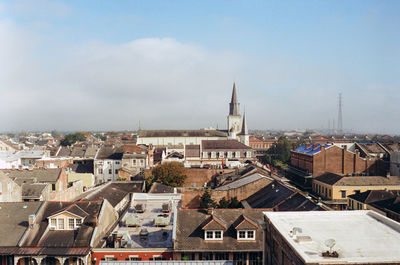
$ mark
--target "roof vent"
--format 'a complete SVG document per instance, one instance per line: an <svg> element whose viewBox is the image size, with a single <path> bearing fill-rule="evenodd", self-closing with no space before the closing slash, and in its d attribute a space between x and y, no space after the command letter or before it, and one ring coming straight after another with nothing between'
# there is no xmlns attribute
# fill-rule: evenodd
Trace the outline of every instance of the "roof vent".
<svg viewBox="0 0 400 265"><path fill-rule="evenodd" d="M35 223L36 215L32 214L31 215L30 214L28 218L29 224L29 228L33 229L31 228L33 228Z"/></svg>

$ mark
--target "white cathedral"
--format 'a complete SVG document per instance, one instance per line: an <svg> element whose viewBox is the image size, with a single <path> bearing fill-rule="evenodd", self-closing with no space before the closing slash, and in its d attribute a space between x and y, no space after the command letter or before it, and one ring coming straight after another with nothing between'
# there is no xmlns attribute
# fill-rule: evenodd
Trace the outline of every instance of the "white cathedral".
<svg viewBox="0 0 400 265"><path fill-rule="evenodd" d="M236 140L248 146L249 146L249 135L246 121L245 112L242 117L240 113L240 104L237 99L236 85L234 82L233 87L231 101L229 104L229 114L227 117L227 130L210 129L190 130L139 130L137 137L137 144L153 145L157 147L166 146L175 147L180 150L179 146L184 148L187 145L200 145L202 140Z"/></svg>

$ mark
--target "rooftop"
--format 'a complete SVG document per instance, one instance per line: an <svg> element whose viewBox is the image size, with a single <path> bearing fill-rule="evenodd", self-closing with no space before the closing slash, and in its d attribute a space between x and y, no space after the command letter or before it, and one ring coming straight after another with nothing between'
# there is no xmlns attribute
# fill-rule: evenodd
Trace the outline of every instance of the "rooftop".
<svg viewBox="0 0 400 265"><path fill-rule="evenodd" d="M315 144L305 145L301 146L295 149L297 150L294 151L306 154L313 155L320 152L321 150L321 146L323 146L327 149L333 146L333 144L319 144L313 143Z"/></svg>
<svg viewBox="0 0 400 265"><path fill-rule="evenodd" d="M243 144L236 140L202 140L202 148L203 150L216 149L252 149L244 144Z"/></svg>
<svg viewBox="0 0 400 265"><path fill-rule="evenodd" d="M326 173L314 179L316 180L330 185L341 186L375 186L396 185L400 185L400 177L396 176L385 177L379 176L341 176L336 174L330 173Z"/></svg>
<svg viewBox="0 0 400 265"><path fill-rule="evenodd" d="M239 179L217 188L214 190L221 190L219 191L225 190L229 190L239 188L243 186L247 185L251 183L259 180L263 178L269 179L271 182L274 180L266 176L262 175L258 173L255 173L248 176L243 177Z"/></svg>
<svg viewBox="0 0 400 265"><path fill-rule="evenodd" d="M227 135L228 134L224 131L216 130L141 130L137 133L139 137L226 137Z"/></svg>
<svg viewBox="0 0 400 265"><path fill-rule="evenodd" d="M336 264L348 262L355 263L387 263L400 261L400 255L398 243L400 240L400 224L381 215L372 211L315 211L311 212L264 212L266 218L278 231L291 247L305 263L323 263ZM336 243L331 250L338 252L339 258L330 258L322 257L322 253L330 249L324 243L329 239L334 239ZM302 229L300 236L307 236L311 237L311 241L307 242L295 242L296 236L290 236L289 233L294 227L298 227Z"/></svg>
<svg viewBox="0 0 400 265"><path fill-rule="evenodd" d="M108 240L107 247L140 249L145 248L172 248L173 246L172 238L174 221L174 209L179 203L180 196L156 195L151 195L145 194L141 196L136 193L129 208L122 217L120 222L114 229L113 234L121 236L121 245L115 245L112 241ZM144 211L139 211L139 205L141 205L140 208ZM169 207L162 206L167 203ZM147 235L142 234L145 230Z"/></svg>

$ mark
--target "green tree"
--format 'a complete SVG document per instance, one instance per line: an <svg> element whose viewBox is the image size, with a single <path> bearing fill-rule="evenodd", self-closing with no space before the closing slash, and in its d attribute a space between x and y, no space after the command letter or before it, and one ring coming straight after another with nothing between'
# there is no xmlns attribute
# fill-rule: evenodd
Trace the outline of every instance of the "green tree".
<svg viewBox="0 0 400 265"><path fill-rule="evenodd" d="M206 190L203 194L201 198L200 207L201 208L208 208L212 207L212 208L216 207L217 204L216 203L211 197L209 190Z"/></svg>
<svg viewBox="0 0 400 265"><path fill-rule="evenodd" d="M234 197L229 200L227 200L224 196L219 202L217 206L217 208L240 208L241 204L238 200L237 197Z"/></svg>
<svg viewBox="0 0 400 265"><path fill-rule="evenodd" d="M183 164L182 164L178 162L168 162L166 163L157 165L152 171L152 175L151 182L159 182L166 185L174 187L181 187L183 184L187 176L185 174L185 170Z"/></svg>
<svg viewBox="0 0 400 265"><path fill-rule="evenodd" d="M75 132L77 133L67 134L65 137L60 143L63 146L69 146L79 141L85 141L86 139L86 137L84 133L80 132Z"/></svg>

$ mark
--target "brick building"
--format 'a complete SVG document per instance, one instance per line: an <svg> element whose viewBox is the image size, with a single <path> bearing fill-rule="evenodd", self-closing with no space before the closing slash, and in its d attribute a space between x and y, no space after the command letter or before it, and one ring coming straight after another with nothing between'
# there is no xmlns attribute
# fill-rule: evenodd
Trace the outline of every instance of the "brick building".
<svg viewBox="0 0 400 265"><path fill-rule="evenodd" d="M377 175L385 175L388 167L383 161L376 157L369 156L361 157L359 149L350 150L347 145L339 146L335 144L306 144L291 151L291 163L290 172L297 182L301 185L310 187L312 178L319 176L326 172L338 174L354 174Z"/></svg>

